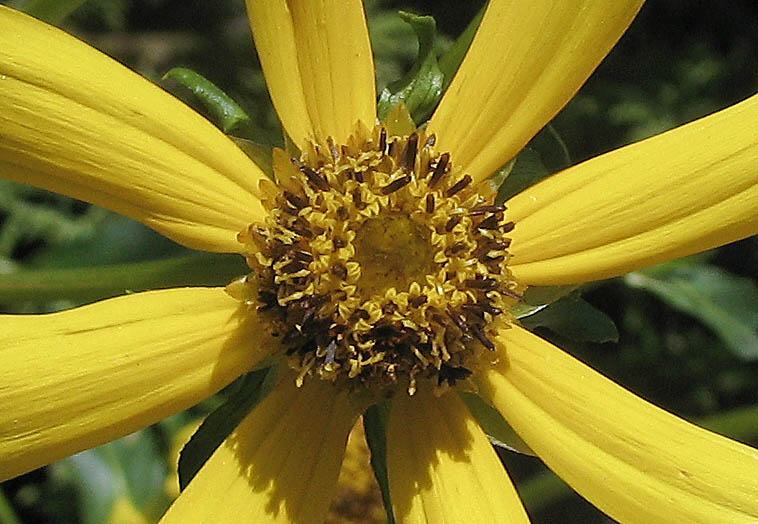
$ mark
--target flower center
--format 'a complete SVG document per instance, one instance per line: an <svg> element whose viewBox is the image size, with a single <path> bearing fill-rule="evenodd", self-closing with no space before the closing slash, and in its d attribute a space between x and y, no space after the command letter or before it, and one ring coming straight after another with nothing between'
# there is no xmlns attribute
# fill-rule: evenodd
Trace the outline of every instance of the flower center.
<svg viewBox="0 0 758 524"><path fill-rule="evenodd" d="M520 297L518 286L507 269L509 238L514 225L505 218L505 207L493 204L493 195L477 192L469 175L456 172L448 154L440 154L434 149L435 137L422 132L389 137L385 128L377 125L373 130L359 130L341 147L328 140L328 148L313 144L298 158L290 158L281 150L275 151L274 162L278 185L263 184L264 204L270 213L264 223L253 224L237 236L247 252L252 274L227 286L229 293L268 316L283 340L290 366L299 371L299 383L310 375L348 387L364 387L376 392L403 387L412 395L421 379L443 389L465 379L479 366L493 361L496 333L509 325L508 308Z"/></svg>
<svg viewBox="0 0 758 524"><path fill-rule="evenodd" d="M413 282L424 281L427 274L434 271L434 263L430 232L427 228L404 215L389 214L369 219L357 230L354 242L355 250L355 261L360 265L361 273L357 283L357 292L366 299L378 294L382 294L389 288L406 291Z"/></svg>

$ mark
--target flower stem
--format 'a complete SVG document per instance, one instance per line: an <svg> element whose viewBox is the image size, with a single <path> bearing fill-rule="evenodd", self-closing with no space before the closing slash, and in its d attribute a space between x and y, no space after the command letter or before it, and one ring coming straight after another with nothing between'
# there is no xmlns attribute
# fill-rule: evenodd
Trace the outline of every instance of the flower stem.
<svg viewBox="0 0 758 524"><path fill-rule="evenodd" d="M191 255L160 260L114 265L60 269L44 269L24 270L8 274L0 274L0 294L5 302L31 301L40 302L62 299L90 301L122 294L126 291L141 291L149 289L184 286L225 285L232 279L249 271L242 257L235 255L224 255L201 253Z"/></svg>

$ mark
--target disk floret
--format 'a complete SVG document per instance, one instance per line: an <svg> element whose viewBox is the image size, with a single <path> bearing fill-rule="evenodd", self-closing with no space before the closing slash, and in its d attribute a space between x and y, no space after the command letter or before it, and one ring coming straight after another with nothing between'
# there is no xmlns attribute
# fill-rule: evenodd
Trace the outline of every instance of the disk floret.
<svg viewBox="0 0 758 524"><path fill-rule="evenodd" d="M237 236L247 251L253 273L227 287L230 293L269 317L286 346L290 366L299 371L299 383L309 375L353 387L366 387L374 391L404 386L412 395L419 380L431 379L440 388L467 378L475 368L493 360L497 331L508 327L510 307L521 295L507 268L509 239L514 223L507 221L505 206L493 204L493 195L477 191L470 176L456 171L448 154L435 151L435 137L422 131L406 136L389 136L385 127L377 126L373 130L359 129L344 145L312 144L296 159L279 150L274 151L274 167L278 185L268 182L261 186L268 215L264 223L253 224Z"/></svg>

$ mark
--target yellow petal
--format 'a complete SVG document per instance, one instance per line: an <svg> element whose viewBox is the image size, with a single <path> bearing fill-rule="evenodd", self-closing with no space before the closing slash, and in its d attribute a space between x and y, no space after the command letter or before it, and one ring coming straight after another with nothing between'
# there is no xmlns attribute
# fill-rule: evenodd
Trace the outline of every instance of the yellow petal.
<svg viewBox="0 0 758 524"><path fill-rule="evenodd" d="M280 119L289 135L303 149L308 140L323 141L330 136L339 144L345 143L358 120L369 126L373 125L376 118L376 98L373 60L362 2L358 0L246 0L256 46L273 102Z"/></svg>
<svg viewBox="0 0 758 524"><path fill-rule="evenodd" d="M235 236L264 211L256 195L258 181L265 176L230 140L197 113L143 78L71 36L16 11L0 6L0 176L98 204L133 218L190 247L213 251L239 251Z"/></svg>
<svg viewBox="0 0 758 524"><path fill-rule="evenodd" d="M223 289L189 288L133 294L62 312L46 315L0 315L0 480L13 477L79 451L113 440L189 407L214 393L248 370L271 351L273 343L251 313L240 309L239 302L227 296Z"/></svg>
<svg viewBox="0 0 758 524"><path fill-rule="evenodd" d="M568 102L628 27L644 0L577 0L558 2L551 0L492 0L463 62L430 122L429 129L438 135L438 150L450 152L457 166L462 166L476 179L484 178L506 163Z"/></svg>
<svg viewBox="0 0 758 524"><path fill-rule="evenodd" d="M583 496L614 519L626 524L715 523L745 524L758 522L758 451L695 426L648 403L599 374L549 343L521 328L515 327L504 333L500 340L502 355L500 363L482 378L484 390L512 426L545 463Z"/></svg>
<svg viewBox="0 0 758 524"><path fill-rule="evenodd" d="M294 387L294 376L287 374L276 388L242 421L238 427L215 452L164 516L160 523L227 524L247 523L322 524L334 493L348 435L358 415L346 393L337 393L333 386L317 379L307 380L302 388Z"/></svg>
<svg viewBox="0 0 758 524"><path fill-rule="evenodd" d="M522 284L568 284L611 277L666 260L708 249L758 233L758 134L754 124L758 119L758 95L740 104L665 133L609 153L568 169L524 191L509 201L509 219L514 220L511 270Z"/></svg>
<svg viewBox="0 0 758 524"><path fill-rule="evenodd" d="M517 524L529 521L513 486L488 439L459 398L451 393L438 398L427 392L420 391L415 396L399 395L393 400L388 431L388 468L391 497L396 518L402 524L479 523L483 524L500 523Z"/></svg>

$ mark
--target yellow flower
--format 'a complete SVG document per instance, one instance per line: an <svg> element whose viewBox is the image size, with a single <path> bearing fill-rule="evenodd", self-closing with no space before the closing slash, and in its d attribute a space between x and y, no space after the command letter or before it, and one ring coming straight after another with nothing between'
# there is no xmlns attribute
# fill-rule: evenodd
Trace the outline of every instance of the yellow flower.
<svg viewBox="0 0 758 524"><path fill-rule="evenodd" d="M499 314L496 304L508 304L525 286L580 283L612 276L750 236L758 231L758 98L752 98L711 116L572 167L508 200L507 211L486 208L486 177L512 157L562 108L623 33L640 7L641 0L556 2L545 0L492 0L466 58L426 128L417 135L384 138L376 122L374 71L362 4L356 0L246 0L256 43L275 107L287 133L305 154L293 164L279 156L277 175L293 199L266 184L263 172L207 121L153 85L71 37L9 9L0 7L0 172L2 176L99 204L134 218L185 245L207 251L246 253L256 276L224 289L192 288L138 293L47 316L0 316L0 481L144 427L211 395L268 356L290 349L292 370L225 441L168 511L162 522L322 522L329 505L349 432L371 393L394 391L388 430L388 468L393 507L399 522L527 522L526 514L489 441L453 390L473 369L479 390L548 466L600 509L623 523L716 522L745 523L758 521L758 454L756 450L694 426L646 402ZM423 246L422 253L390 271L377 262L402 260L391 247ZM429 265L451 269L447 274L429 273L430 287L403 294ZM460 223L442 222L435 206L449 206L461 205ZM475 257L459 257L449 238L458 238L465 253L483 243L490 246ZM297 339L302 328L309 344L291 348L271 326ZM324 237L346 223L354 226L339 243ZM313 221L304 224L284 215L301 216L303 198ZM376 291L384 277L402 288ZM348 363L350 350L374 360ZM331 289L325 303L316 301L315 289ZM425 195L432 195L431 218L424 218ZM315 320L335 321L311 333ZM288 317L299 303L303 310L296 321ZM305 253L296 261L292 242ZM374 276L361 282L362 269Z"/></svg>

